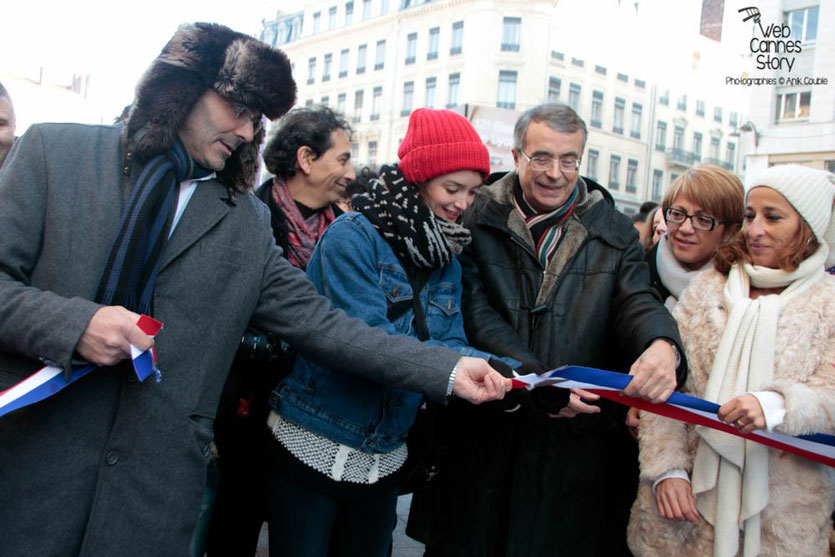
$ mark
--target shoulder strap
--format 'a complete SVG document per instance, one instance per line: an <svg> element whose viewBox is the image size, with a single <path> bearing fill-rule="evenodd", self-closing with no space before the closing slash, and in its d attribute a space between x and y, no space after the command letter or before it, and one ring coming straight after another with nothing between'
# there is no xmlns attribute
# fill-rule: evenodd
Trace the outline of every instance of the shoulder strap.
<svg viewBox="0 0 835 557"><path fill-rule="evenodd" d="M404 266L413 294L411 302L407 300L390 305L387 310L387 319L392 322L403 315L411 306L414 311L414 315L415 331L418 339L422 341L430 340L430 336L423 308L420 302L420 293L428 280L431 270L420 270L416 272L412 272Z"/></svg>

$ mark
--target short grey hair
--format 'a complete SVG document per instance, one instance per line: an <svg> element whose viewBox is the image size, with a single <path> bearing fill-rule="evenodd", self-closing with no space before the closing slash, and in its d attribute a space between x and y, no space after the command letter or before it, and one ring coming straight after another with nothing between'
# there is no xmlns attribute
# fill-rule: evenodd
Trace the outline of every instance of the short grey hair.
<svg viewBox="0 0 835 557"><path fill-rule="evenodd" d="M531 122L544 122L553 130L564 133L573 133L581 129L583 136L583 151L587 138L587 128L585 123L571 107L563 103L551 102L538 105L524 112L517 121L514 128L514 148L519 151L524 150L524 143L527 130Z"/></svg>

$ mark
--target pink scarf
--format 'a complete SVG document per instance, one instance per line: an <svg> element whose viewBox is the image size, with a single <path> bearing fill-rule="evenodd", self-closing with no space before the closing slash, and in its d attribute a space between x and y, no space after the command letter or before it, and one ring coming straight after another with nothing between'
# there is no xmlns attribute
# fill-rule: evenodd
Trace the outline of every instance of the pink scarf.
<svg viewBox="0 0 835 557"><path fill-rule="evenodd" d="M330 205L316 212L307 219L303 217L291 195L288 187L281 178L275 177L273 181L272 194L274 200L284 213L286 217L288 228L288 249L285 255L292 265L301 269L305 269L318 240L335 218L333 210Z"/></svg>

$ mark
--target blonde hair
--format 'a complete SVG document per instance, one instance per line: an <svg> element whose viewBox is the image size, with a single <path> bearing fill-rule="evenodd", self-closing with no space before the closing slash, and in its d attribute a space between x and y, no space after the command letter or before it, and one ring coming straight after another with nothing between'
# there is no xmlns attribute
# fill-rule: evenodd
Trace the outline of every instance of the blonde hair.
<svg viewBox="0 0 835 557"><path fill-rule="evenodd" d="M711 216L726 225L726 230L734 231L733 227L739 230L744 218L744 205L745 191L739 178L732 173L718 166L706 164L688 170L676 179L665 193L662 203L663 211L673 206L678 196L683 196L699 206Z"/></svg>

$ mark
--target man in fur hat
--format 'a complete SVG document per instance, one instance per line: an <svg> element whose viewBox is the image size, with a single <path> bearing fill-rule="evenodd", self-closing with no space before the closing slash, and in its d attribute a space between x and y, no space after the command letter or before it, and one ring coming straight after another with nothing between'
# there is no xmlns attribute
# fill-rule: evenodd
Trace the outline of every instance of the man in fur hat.
<svg viewBox="0 0 835 557"><path fill-rule="evenodd" d="M211 437L211 424L226 374L247 324L286 340L311 358L376 380L419 391L439 401L452 392L476 402L501 396L508 386L483 360L460 358L456 353L383 333L334 310L276 248L266 207L250 194L256 174L258 149L263 139L262 118L276 119L290 108L296 95L288 60L282 53L224 26L200 23L181 26L140 81L127 121L121 126L33 125L14 146L0 177L0 392L46 364L69 372L74 364L89 362L101 366L51 397L0 417L0 555L185 555L200 506ZM130 363L131 344L142 350L155 346L162 379L138 381ZM153 341L135 324L142 313L166 324Z"/></svg>

